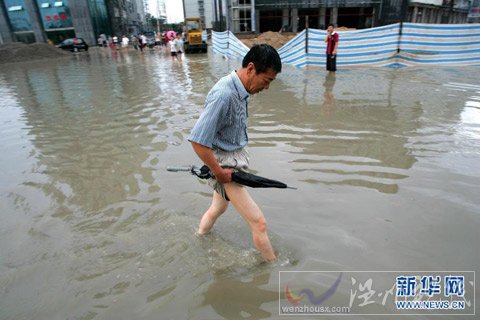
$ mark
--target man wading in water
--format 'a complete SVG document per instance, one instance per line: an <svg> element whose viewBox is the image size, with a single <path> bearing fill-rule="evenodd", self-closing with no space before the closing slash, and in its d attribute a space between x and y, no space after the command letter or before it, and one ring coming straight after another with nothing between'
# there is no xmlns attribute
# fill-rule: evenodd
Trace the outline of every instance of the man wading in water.
<svg viewBox="0 0 480 320"><path fill-rule="evenodd" d="M274 48L265 44L253 46L243 59L241 69L231 73L219 80L207 95L204 109L193 129L188 139L192 144L194 150L200 159L209 167L215 178L211 183L214 189L212 203L201 219L198 231L200 235L208 233L219 216L225 212L229 200L248 224L251 230L255 246L266 261L274 261L276 257L267 234L266 220L262 212L249 194L246 188L232 181L232 172L236 169L247 169L249 162L249 156L246 147L248 140L247 130L248 112L248 100L249 96L268 88L282 68L280 57Z"/></svg>

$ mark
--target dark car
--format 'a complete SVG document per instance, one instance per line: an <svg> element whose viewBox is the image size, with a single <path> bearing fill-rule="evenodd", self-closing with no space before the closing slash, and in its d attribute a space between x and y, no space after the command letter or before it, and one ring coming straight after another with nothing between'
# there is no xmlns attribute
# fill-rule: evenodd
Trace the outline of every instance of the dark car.
<svg viewBox="0 0 480 320"><path fill-rule="evenodd" d="M146 44L149 48L153 48L156 44L155 39L149 38L147 36L147 44Z"/></svg>
<svg viewBox="0 0 480 320"><path fill-rule="evenodd" d="M146 44L149 48L153 48L156 44L155 39L155 32L151 31L146 31L148 32L144 32L144 34L146 38L147 43Z"/></svg>
<svg viewBox="0 0 480 320"><path fill-rule="evenodd" d="M76 52L82 50L88 51L89 46L88 45L84 40L83 38L71 38L63 41L59 44L55 46L57 47L64 50L69 50L73 52Z"/></svg>

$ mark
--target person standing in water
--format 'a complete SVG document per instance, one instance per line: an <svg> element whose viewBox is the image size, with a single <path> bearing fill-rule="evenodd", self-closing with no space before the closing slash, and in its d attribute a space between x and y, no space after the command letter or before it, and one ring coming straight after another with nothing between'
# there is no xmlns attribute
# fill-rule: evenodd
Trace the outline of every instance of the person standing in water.
<svg viewBox="0 0 480 320"><path fill-rule="evenodd" d="M182 55L184 50L183 48L184 44L182 39L182 35L180 33L176 35L175 44L177 51L177 58L180 62L182 59Z"/></svg>
<svg viewBox="0 0 480 320"><path fill-rule="evenodd" d="M172 36L172 37L169 42L170 49L170 53L172 62L176 59L175 58L180 62L181 62L181 56L176 52L178 51L177 44L175 36Z"/></svg>
<svg viewBox="0 0 480 320"><path fill-rule="evenodd" d="M327 44L326 53L326 69L331 73L335 73L336 71L336 64L337 50L339 39L338 33L336 32L333 24L329 24L327 30L327 34L325 40Z"/></svg>
<svg viewBox="0 0 480 320"><path fill-rule="evenodd" d="M217 219L225 212L230 201L250 227L254 244L257 249L266 261L274 261L276 257L267 233L266 220L261 210L248 193L247 188L232 181L232 174L234 170L247 168L249 163L249 157L246 147L248 140L247 128L248 114L248 98L253 94L269 88L270 84L282 70L281 60L277 52L272 46L265 44L253 46L243 59L241 69L232 72L218 81L207 95L203 112L192 130L188 139L197 155L209 168L215 177L212 185L214 189L212 203L201 219L198 230L198 235L203 235L209 232Z"/></svg>

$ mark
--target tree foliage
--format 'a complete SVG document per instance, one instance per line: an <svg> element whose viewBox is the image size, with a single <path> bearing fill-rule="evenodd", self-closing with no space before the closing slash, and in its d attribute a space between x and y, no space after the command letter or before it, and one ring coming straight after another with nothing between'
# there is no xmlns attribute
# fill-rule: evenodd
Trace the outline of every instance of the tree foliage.
<svg viewBox="0 0 480 320"><path fill-rule="evenodd" d="M167 23L166 18L163 17L159 18L153 16L149 13L147 13L146 17L147 27L145 28L149 29L144 31L157 31L159 30L161 32L168 31L172 30L178 33L181 33L183 28L183 23L177 23L171 24Z"/></svg>

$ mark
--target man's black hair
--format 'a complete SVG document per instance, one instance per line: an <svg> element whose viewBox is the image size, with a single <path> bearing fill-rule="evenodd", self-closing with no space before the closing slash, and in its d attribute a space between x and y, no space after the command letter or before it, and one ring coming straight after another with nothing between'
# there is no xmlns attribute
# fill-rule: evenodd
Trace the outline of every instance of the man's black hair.
<svg viewBox="0 0 480 320"><path fill-rule="evenodd" d="M334 28L335 28L335 25L333 23L329 23L331 24L328 24L327 28L331 26Z"/></svg>
<svg viewBox="0 0 480 320"><path fill-rule="evenodd" d="M274 72L279 73L281 72L282 66L280 57L276 50L271 46L267 44L260 44L252 47L249 51L245 56L242 63L242 67L246 68L251 61L254 65L256 70L256 74L262 73L267 71L268 69L272 69Z"/></svg>

